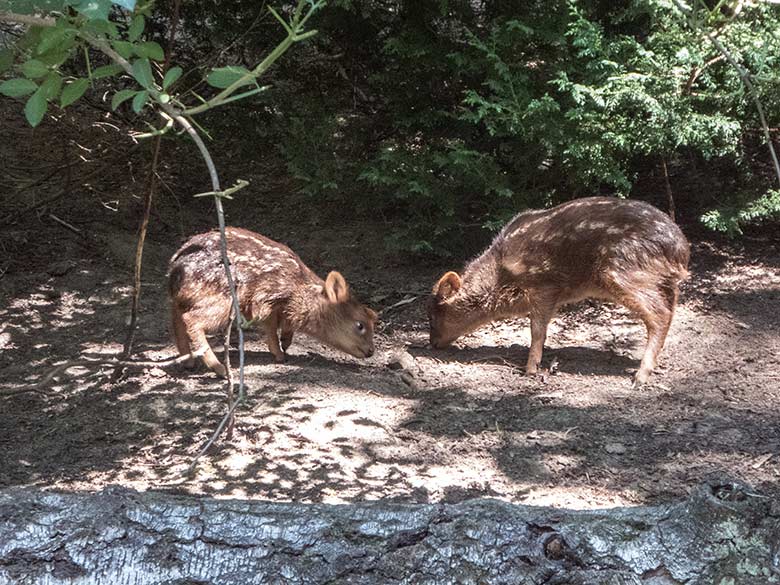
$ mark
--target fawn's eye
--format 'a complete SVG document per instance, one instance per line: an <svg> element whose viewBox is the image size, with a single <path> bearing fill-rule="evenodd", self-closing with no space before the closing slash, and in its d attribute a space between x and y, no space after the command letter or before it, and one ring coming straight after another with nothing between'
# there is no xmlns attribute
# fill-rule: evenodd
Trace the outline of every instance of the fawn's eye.
<svg viewBox="0 0 780 585"><path fill-rule="evenodd" d="M365 332L365 324L361 321L357 321L355 324L356 330L361 334Z"/></svg>

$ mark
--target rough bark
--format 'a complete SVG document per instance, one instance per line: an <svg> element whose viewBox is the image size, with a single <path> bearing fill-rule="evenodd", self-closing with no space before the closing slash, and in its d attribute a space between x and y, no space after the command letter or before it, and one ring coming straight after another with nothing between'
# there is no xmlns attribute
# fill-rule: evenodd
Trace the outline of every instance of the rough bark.
<svg viewBox="0 0 780 585"><path fill-rule="evenodd" d="M733 484L699 487L686 501L667 505L595 511L576 511L515 505L493 500L477 500L454 504L411 505L381 502L346 505L290 504L184 497L111 488L96 494L55 494L33 489L11 489L0 492L0 583L85 584L251 584L376 583L563 584L707 584L724 585L780 583L780 504Z"/></svg>

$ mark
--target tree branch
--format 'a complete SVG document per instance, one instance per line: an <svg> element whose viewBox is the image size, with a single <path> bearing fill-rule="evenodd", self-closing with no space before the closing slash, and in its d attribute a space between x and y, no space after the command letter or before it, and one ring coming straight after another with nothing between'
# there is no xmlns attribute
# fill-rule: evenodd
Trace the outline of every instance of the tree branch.
<svg viewBox="0 0 780 585"><path fill-rule="evenodd" d="M163 583L283 583L291 585L330 584L460 583L623 584L765 585L777 582L778 521L775 500L736 482L714 482L693 488L687 499L653 506L578 511L562 508L517 505L499 500L479 499L454 503L404 504L381 502L345 504L309 504L183 496L150 491L141 493L114 486L97 493L55 493L34 488L0 490L0 582L69 585L80 582L144 585Z"/></svg>
<svg viewBox="0 0 780 585"><path fill-rule="evenodd" d="M52 27L56 25L56 20L52 17L44 17L20 14L4 11L0 11L0 21L3 21L11 23L23 24L29 26Z"/></svg>
<svg viewBox="0 0 780 585"><path fill-rule="evenodd" d="M213 192L221 192L219 176L209 150L188 118L170 104L159 101L157 92L150 91L150 95L157 101L158 107L162 110L184 129L196 145L207 167L211 182ZM237 323L241 323L240 307L227 253L226 229L223 204L220 197L215 195L214 199L217 212L221 246L221 257L231 295L234 315ZM132 76L132 66L105 42L85 34L85 40L104 53ZM243 400L244 392L244 336L243 331L239 326L238 330L239 340L239 401ZM226 363L225 367L229 369L231 364Z"/></svg>

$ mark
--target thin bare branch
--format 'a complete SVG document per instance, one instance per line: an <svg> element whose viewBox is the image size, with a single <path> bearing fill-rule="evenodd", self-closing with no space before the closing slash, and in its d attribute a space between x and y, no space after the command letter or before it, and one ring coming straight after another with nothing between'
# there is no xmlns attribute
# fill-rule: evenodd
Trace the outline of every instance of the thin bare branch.
<svg viewBox="0 0 780 585"><path fill-rule="evenodd" d="M122 360L128 358L132 352L135 335L137 330L138 312L140 307L141 279L144 246L150 218L156 183L157 168L160 156L162 132L156 135L152 148L152 156L147 187L144 198L144 204L136 248L130 321L125 342L121 356ZM181 0L176 0L172 9L171 28L162 72L163 76L169 67L172 48L179 19L179 12ZM174 120L168 116L168 122L164 129L171 128ZM115 377L119 374L119 370L115 371Z"/></svg>

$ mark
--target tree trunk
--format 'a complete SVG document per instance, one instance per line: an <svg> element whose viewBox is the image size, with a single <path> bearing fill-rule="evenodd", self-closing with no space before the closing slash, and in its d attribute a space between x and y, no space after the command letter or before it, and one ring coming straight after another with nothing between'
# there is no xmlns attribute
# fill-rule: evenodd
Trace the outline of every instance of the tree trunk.
<svg viewBox="0 0 780 585"><path fill-rule="evenodd" d="M109 488L98 494L55 494L32 489L0 490L0 583L91 584L304 584L327 583L371 584L382 583L437 584L560 584L727 585L780 583L780 504L733 483L699 487L683 502L659 506L586 511L520 506L493 500L474 500L461 503L416 505L381 502L341 505L277 503L186 497Z"/></svg>

